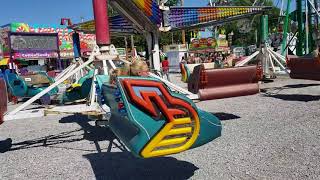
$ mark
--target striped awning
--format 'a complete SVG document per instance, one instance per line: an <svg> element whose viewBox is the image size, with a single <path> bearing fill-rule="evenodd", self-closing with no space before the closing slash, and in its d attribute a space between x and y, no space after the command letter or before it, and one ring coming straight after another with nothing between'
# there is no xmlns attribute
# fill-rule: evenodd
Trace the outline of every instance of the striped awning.
<svg viewBox="0 0 320 180"><path fill-rule="evenodd" d="M112 36L124 35L135 34L137 33L137 31L134 27L134 26L121 16L114 16L109 18L110 26L110 32ZM89 21L73 25L68 28L70 28L76 31L87 33L95 33L95 24L94 20L90 21Z"/></svg>

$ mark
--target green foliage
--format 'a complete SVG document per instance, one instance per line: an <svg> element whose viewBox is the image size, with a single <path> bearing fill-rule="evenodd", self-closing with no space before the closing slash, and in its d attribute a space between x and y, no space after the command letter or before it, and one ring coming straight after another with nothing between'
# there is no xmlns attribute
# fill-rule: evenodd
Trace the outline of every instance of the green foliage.
<svg viewBox="0 0 320 180"><path fill-rule="evenodd" d="M165 4L168 6L176 6L180 4L181 2L181 0L167 0L169 1Z"/></svg>
<svg viewBox="0 0 320 180"><path fill-rule="evenodd" d="M227 24L223 25L226 30L227 34L233 31L234 32L233 41L233 45L241 46L245 46L253 44L256 44L256 32L258 36L258 41L259 43L260 25L260 15L257 15L250 19L252 22L252 29L250 32L246 33L240 33L237 26L237 22L231 22ZM272 10L268 11L267 13L269 16L269 33L278 28L279 23L278 21L278 17L280 13L280 9L276 7L274 7L273 2L272 0L264 0L257 3L256 5L271 6L273 6ZM232 5L237 6L252 6L254 0L233 0Z"/></svg>

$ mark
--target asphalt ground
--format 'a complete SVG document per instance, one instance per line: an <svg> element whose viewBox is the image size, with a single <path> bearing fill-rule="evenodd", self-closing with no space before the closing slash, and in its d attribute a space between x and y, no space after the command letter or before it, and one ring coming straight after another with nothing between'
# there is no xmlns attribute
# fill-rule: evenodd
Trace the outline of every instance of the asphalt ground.
<svg viewBox="0 0 320 180"><path fill-rule="evenodd" d="M320 82L301 80L293 80L286 77L280 77L273 82L261 85L262 92L257 95L201 102L197 103L198 107L214 114L222 120L223 128L223 135L214 141L201 147L171 156L144 160L133 157L108 129L95 127L93 122L82 116L51 116L42 118L11 121L0 126L0 138L12 138L12 146L10 150L0 154L0 180L25 179L151 179L199 179L203 180L210 179L320 179ZM179 81L179 76L173 75L174 83L187 86Z"/></svg>

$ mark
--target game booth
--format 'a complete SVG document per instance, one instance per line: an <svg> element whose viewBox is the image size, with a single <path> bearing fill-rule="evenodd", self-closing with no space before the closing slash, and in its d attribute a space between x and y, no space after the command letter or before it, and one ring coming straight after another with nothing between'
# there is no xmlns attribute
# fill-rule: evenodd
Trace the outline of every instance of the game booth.
<svg viewBox="0 0 320 180"><path fill-rule="evenodd" d="M50 27L41 25L30 25L22 23L12 23L1 28L1 35L2 53L4 58L0 62L3 68L2 75L7 84L9 101L17 103L18 98L30 98L41 92L55 82L61 75L65 74L65 70L70 71L70 67L74 67L78 66L80 62L74 60L74 51L73 36L74 32L65 26L54 26ZM40 99L40 104L50 104L53 99L57 100L61 103L70 102L86 98L89 94L92 81L93 70L87 69L70 78L58 87L53 89ZM95 35L80 33L79 45L83 53L87 52L92 47L91 43L95 43Z"/></svg>
<svg viewBox="0 0 320 180"><path fill-rule="evenodd" d="M182 81L186 83L188 79L192 73L194 68L202 63L204 67L208 69L213 68L223 68L223 62L216 61L218 53L219 54L226 54L228 53L230 49L228 46L228 42L226 39L225 35L219 35L219 39L211 38L195 38L191 40L191 44L189 48L187 62L186 64L181 64L180 67L182 74ZM229 65L232 66L232 64Z"/></svg>
<svg viewBox="0 0 320 180"><path fill-rule="evenodd" d="M29 66L30 71L47 71L49 66L51 69L60 70L65 69L70 63L74 57L72 37L72 30L70 30L65 26L57 26L35 25L31 25L23 23L11 23L1 27L0 30L0 35L1 43L3 50L4 57L10 58L10 63L16 63L18 70L20 67L18 66Z"/></svg>
<svg viewBox="0 0 320 180"><path fill-rule="evenodd" d="M201 100L217 99L231 97L255 94L259 92L259 87L258 82L261 76L261 72L257 66L257 65L241 67L237 68L234 67L238 59L234 55L226 56L230 52L230 48L228 46L228 42L225 35L220 34L217 40L213 38L209 38L193 39L189 51L189 56L188 61L192 64L182 63L180 65L182 76L182 81L188 83L188 90L193 93L199 94Z"/></svg>

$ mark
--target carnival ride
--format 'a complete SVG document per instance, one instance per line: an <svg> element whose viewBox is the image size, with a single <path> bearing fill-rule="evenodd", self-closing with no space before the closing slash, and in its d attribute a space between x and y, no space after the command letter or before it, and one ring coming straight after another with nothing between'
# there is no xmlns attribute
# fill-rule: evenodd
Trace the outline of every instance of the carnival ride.
<svg viewBox="0 0 320 180"><path fill-rule="evenodd" d="M199 95L188 91L149 72L149 77L118 77L115 85L109 82L109 71L117 68L113 61L117 58L117 51L110 41L109 20L106 10L108 5L106 0L93 0L97 44L94 48L88 60L77 66L72 66L66 70L48 87L12 111L5 114L4 121L30 117L39 117L53 113L82 113L97 118L98 124L108 126L128 148L136 156L145 158L162 156L177 153L206 144L221 135L221 124L218 118L212 114L198 109L192 101L199 99ZM147 40L149 51L153 53L151 64L153 69L160 70L159 43L158 45L159 29L165 31L193 27L201 27L220 23L226 20L236 19L244 15L259 13L266 11L269 7L216 7L200 9L196 8L174 8L170 14L170 8L163 5L158 6L155 0L134 0L130 1L118 0L111 0L110 2L128 22L134 25L137 32L144 34ZM94 72L87 104L57 107L38 110L36 115L34 111L24 110L29 105L54 89L63 82L92 63ZM186 23L173 12L182 12L181 17L189 17L188 13L192 12L191 20ZM246 79L238 83L253 83L256 88L255 78L250 82ZM254 67L250 73L255 77ZM161 21L169 17L169 21ZM207 96L206 100L211 99ZM248 95L242 93L240 95Z"/></svg>

